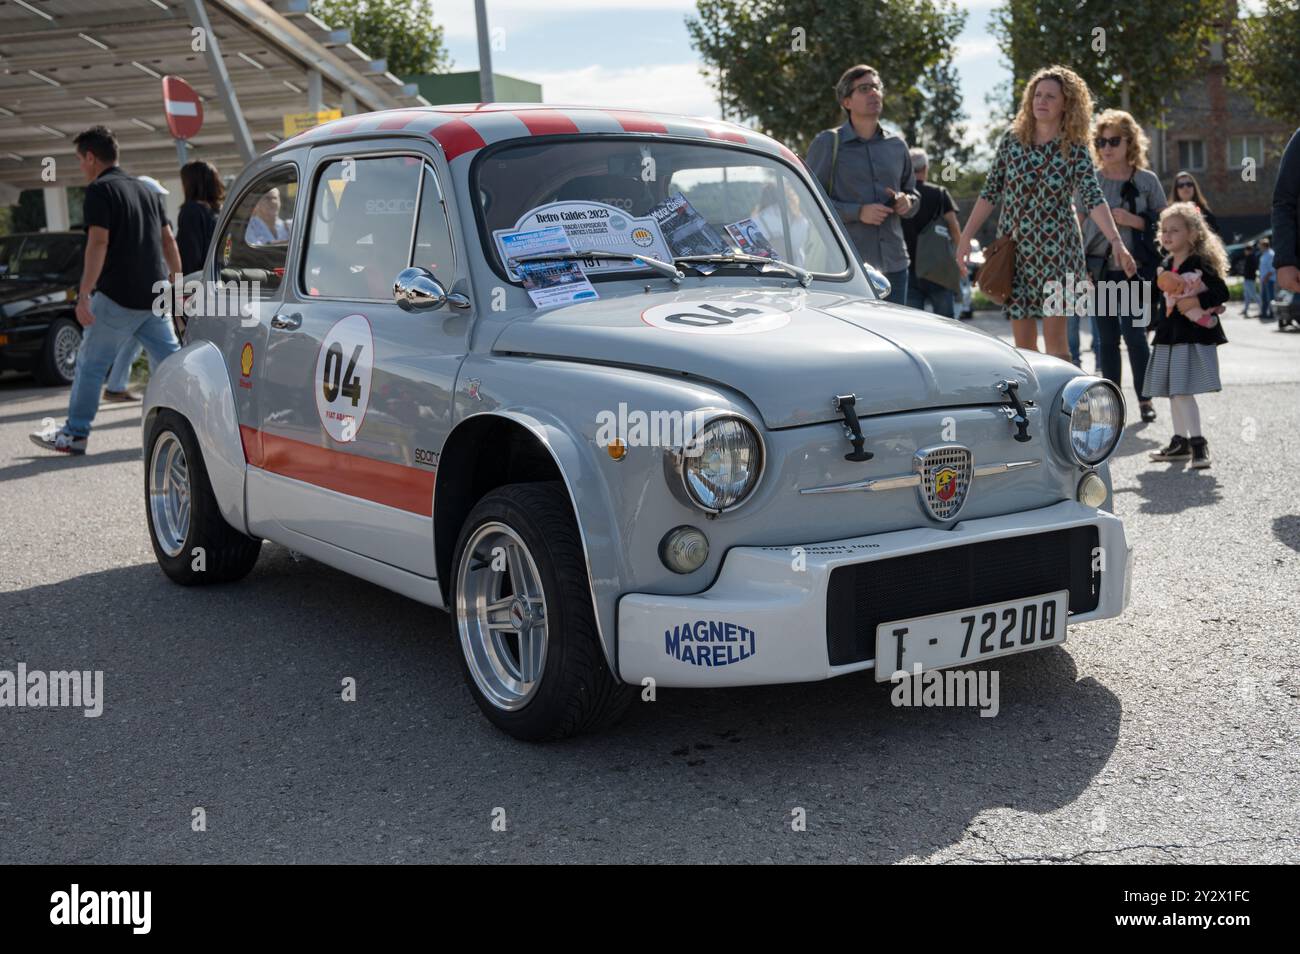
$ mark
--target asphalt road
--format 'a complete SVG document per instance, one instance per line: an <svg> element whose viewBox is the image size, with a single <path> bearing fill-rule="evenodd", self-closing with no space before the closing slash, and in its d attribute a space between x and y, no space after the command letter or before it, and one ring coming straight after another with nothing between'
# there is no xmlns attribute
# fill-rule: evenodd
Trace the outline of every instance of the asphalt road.
<svg viewBox="0 0 1300 954"><path fill-rule="evenodd" d="M520 744L490 728L463 687L447 616L269 544L248 580L226 587L180 589L166 580L154 562L144 522L138 406L104 408L84 459L54 458L25 439L44 417L64 417L67 394L9 374L0 381L0 669L102 669L106 703L99 719L66 709L0 709L0 862L867 861L1284 862L1300 859L1300 680L1295 663L1300 630L1300 333L1280 333L1232 314L1223 350L1225 390L1200 402L1215 466L1200 474L1145 459L1169 435L1167 401L1156 424L1130 426L1115 463L1116 505L1137 554L1131 609L1120 619L1073 627L1066 646L1002 660L1000 713L984 719L973 709L897 709L868 673L811 685L715 691L662 690L612 732L548 746ZM356 679L357 702L339 699L344 677ZM1006 324L991 314L976 321L1004 335ZM196 806L206 813L206 831L191 830ZM806 831L791 825L794 809L805 810Z"/></svg>

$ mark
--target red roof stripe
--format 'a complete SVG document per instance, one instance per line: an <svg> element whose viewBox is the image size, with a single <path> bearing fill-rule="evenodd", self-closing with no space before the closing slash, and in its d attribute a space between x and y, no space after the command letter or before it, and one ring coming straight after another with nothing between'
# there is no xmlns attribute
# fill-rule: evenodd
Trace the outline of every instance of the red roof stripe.
<svg viewBox="0 0 1300 954"><path fill-rule="evenodd" d="M578 128L572 119L560 112L552 110L540 110L516 110L513 115L522 121L531 135L552 135L578 133Z"/></svg>
<svg viewBox="0 0 1300 954"><path fill-rule="evenodd" d="M627 112L605 110L606 114L616 120L625 132L666 133L667 130L663 123L644 115Z"/></svg>
<svg viewBox="0 0 1300 954"><path fill-rule="evenodd" d="M391 115L379 122L375 128L377 130L387 130L402 129L420 117L419 113L403 111Z"/></svg>
<svg viewBox="0 0 1300 954"><path fill-rule="evenodd" d="M710 128L706 130L710 138L728 141L743 144L748 144L748 140L745 136L738 132L722 129Z"/></svg>
<svg viewBox="0 0 1300 954"><path fill-rule="evenodd" d="M447 160L450 161L467 152L483 148L486 144L480 133L464 120L455 119L435 127L429 134L443 146Z"/></svg>

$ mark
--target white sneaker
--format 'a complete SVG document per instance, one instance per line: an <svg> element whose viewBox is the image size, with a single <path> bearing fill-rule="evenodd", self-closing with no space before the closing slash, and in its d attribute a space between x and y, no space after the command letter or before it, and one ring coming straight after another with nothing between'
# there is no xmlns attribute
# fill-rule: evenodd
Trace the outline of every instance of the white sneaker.
<svg viewBox="0 0 1300 954"><path fill-rule="evenodd" d="M88 438L84 436L75 436L63 429L51 428L42 432L34 432L29 435L30 440L39 447L70 455L83 455L86 451Z"/></svg>

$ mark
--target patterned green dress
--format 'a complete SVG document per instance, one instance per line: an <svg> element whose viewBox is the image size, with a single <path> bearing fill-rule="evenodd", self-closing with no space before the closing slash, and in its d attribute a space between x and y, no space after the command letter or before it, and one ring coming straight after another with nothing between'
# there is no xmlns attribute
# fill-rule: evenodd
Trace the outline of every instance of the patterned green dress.
<svg viewBox="0 0 1300 954"><path fill-rule="evenodd" d="M1044 145L1023 145L1011 130L1003 137L980 196L993 204L1001 200L998 235L1014 234L1017 240L1015 270L1012 294L1003 308L1011 319L1042 318L1048 282L1059 282L1066 293L1073 292L1068 282L1081 282L1087 278L1082 239L1072 199L1077 190L1085 205L1085 213L1105 203L1086 144L1075 144L1068 150L1068 157L1062 155L1059 136Z"/></svg>

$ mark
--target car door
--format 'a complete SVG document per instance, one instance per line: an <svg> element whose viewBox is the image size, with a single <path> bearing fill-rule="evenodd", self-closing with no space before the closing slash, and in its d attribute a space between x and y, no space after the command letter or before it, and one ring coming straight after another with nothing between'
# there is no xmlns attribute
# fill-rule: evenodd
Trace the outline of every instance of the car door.
<svg viewBox="0 0 1300 954"><path fill-rule="evenodd" d="M438 456L450 430L455 377L467 350L470 312L450 305L434 311L408 312L395 305L392 288L397 275L413 262L428 268L447 286L468 287L467 271L453 239L444 186L446 167L432 149L413 143L406 149L387 144L366 149L355 143L317 147L309 154L309 191L294 274L278 314L271 321L261 411L265 499L270 516L283 527L429 578L436 577L432 533L432 496Z"/></svg>

